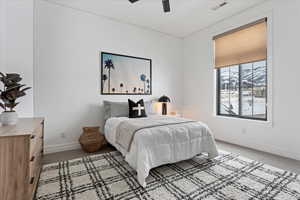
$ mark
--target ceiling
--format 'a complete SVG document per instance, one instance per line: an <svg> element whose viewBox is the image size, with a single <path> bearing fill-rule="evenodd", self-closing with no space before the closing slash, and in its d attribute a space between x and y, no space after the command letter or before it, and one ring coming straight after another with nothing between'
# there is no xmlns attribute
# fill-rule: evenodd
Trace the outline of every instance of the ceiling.
<svg viewBox="0 0 300 200"><path fill-rule="evenodd" d="M90 12L102 16L125 23L131 24L150 29L178 37L184 37L219 21L263 2L268 0L227 0L228 4L220 9L213 11L212 8L225 1L223 0L170 0L171 8L171 13L164 13L162 7L162 0L141 0L133 4L126 0L47 0L66 6Z"/></svg>

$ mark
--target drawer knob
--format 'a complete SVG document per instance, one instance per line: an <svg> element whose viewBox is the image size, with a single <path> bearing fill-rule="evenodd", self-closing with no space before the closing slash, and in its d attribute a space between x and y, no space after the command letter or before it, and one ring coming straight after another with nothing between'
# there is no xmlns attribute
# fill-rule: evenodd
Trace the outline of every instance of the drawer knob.
<svg viewBox="0 0 300 200"><path fill-rule="evenodd" d="M33 184L34 182L34 177L31 177L30 182L30 184Z"/></svg>
<svg viewBox="0 0 300 200"><path fill-rule="evenodd" d="M35 135L31 135L30 139L34 139L35 137Z"/></svg>
<svg viewBox="0 0 300 200"><path fill-rule="evenodd" d="M35 156L32 156L31 160L29 161L33 162L35 160Z"/></svg>

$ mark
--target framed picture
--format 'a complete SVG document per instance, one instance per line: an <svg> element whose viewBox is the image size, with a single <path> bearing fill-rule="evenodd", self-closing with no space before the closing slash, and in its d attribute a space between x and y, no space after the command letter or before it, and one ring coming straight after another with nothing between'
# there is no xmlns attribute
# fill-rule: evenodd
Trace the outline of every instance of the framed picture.
<svg viewBox="0 0 300 200"><path fill-rule="evenodd" d="M106 52L101 52L101 94L104 95L152 95L152 60L150 59L130 56L110 53Z"/></svg>

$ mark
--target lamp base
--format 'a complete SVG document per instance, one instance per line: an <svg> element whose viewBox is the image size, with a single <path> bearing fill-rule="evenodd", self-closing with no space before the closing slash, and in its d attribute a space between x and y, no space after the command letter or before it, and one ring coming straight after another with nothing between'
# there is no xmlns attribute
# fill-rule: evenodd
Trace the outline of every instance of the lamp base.
<svg viewBox="0 0 300 200"><path fill-rule="evenodd" d="M162 115L167 115L167 104L166 103L162 103Z"/></svg>

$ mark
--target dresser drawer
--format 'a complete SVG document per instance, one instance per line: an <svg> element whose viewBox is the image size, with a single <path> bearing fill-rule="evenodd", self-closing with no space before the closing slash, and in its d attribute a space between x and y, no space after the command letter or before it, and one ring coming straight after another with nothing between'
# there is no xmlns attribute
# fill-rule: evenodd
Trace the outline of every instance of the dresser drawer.
<svg viewBox="0 0 300 200"><path fill-rule="evenodd" d="M36 154L36 153L41 151L42 149L43 142L43 138L42 137L38 137L38 138L31 139L30 150L30 158Z"/></svg>
<svg viewBox="0 0 300 200"><path fill-rule="evenodd" d="M32 137L34 135L36 137L42 137L43 135L43 124L42 123L38 125L33 132Z"/></svg>
<svg viewBox="0 0 300 200"><path fill-rule="evenodd" d="M42 154L41 152L35 157L34 161L31 161L30 170L29 186L28 189L29 196L34 197L35 191L36 188L38 183L41 169L42 165Z"/></svg>
<svg viewBox="0 0 300 200"><path fill-rule="evenodd" d="M41 150L39 153L38 151L35 155L31 157L29 170L30 184L34 184L32 183L38 178L38 174L40 167L41 169L42 161L42 155Z"/></svg>
<svg viewBox="0 0 300 200"><path fill-rule="evenodd" d="M41 123L35 130L31 136L30 137L30 156L34 156L37 150L38 151L39 151L42 145L43 137L43 127Z"/></svg>

